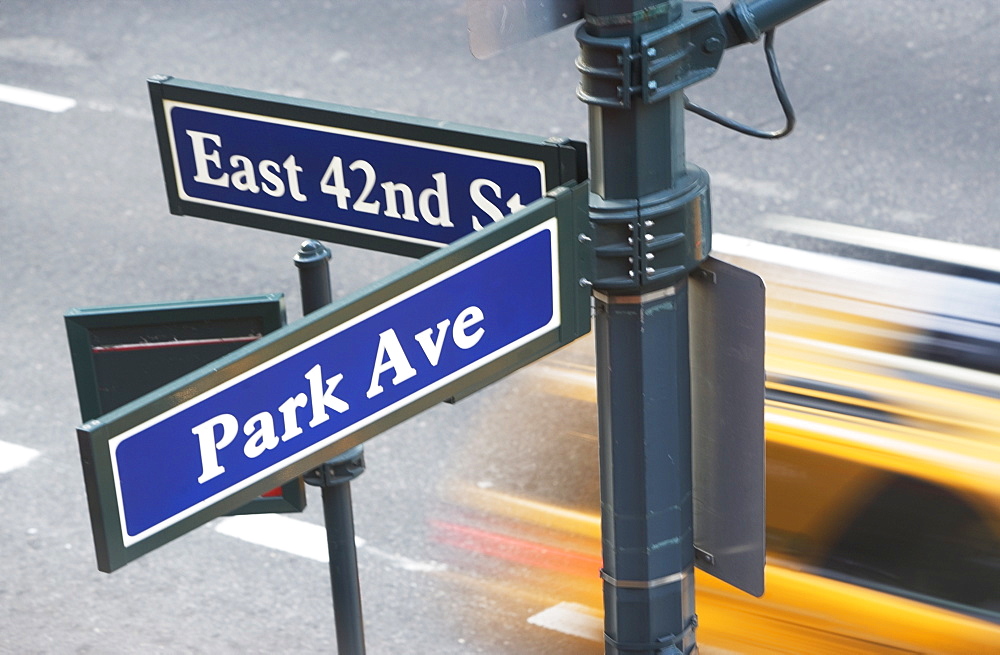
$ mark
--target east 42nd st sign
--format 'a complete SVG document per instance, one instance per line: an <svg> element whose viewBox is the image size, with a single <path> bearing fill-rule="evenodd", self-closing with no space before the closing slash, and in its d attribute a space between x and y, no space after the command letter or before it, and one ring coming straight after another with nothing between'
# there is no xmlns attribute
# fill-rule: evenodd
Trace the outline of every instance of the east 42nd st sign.
<svg viewBox="0 0 1000 655"><path fill-rule="evenodd" d="M485 227L539 199L550 189L587 178L584 145L464 126L161 77L148 81L171 212L195 216L417 257Z"/></svg>

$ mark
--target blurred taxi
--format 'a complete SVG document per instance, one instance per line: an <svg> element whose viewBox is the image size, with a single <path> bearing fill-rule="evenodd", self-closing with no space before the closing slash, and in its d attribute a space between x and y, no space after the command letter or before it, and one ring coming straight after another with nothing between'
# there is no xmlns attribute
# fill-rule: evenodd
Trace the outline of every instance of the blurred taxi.
<svg viewBox="0 0 1000 655"><path fill-rule="evenodd" d="M787 249L719 235L713 255L760 274L767 283L766 419L767 555L764 597L756 599L698 571L696 584L699 644L704 652L791 653L891 652L1000 653L1000 282L964 278ZM468 514L464 523L440 522L434 527L442 542L522 565L493 573L496 583L543 604L571 607L590 622L592 639L601 640L600 529L593 342L586 338L515 377L478 427L484 444L464 456L478 477L452 486L453 500ZM541 406L538 415L524 416L522 407Z"/></svg>

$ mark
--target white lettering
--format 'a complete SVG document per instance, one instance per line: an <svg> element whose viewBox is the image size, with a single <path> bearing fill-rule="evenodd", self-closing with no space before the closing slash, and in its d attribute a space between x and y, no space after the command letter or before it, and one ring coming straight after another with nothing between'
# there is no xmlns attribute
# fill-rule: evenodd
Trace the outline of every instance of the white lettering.
<svg viewBox="0 0 1000 655"><path fill-rule="evenodd" d="M446 173L440 172L431 176L435 183L435 187L426 189L421 192L419 198L419 208L421 216L429 225L444 227L453 227L450 217L447 190ZM431 212L430 204L432 200L436 200L438 211L436 215Z"/></svg>
<svg viewBox="0 0 1000 655"><path fill-rule="evenodd" d="M348 403L333 395L334 390L343 378L343 374L338 374L326 380L326 388L324 392L321 366L317 363L305 376L309 382L312 413L312 418L309 423L309 427L314 427L330 419L325 409L330 409L342 414L350 409Z"/></svg>
<svg viewBox="0 0 1000 655"><path fill-rule="evenodd" d="M206 141L210 141L218 148L222 148L221 136L192 130L187 130L186 134L191 138L196 172L194 178L196 182L224 187L228 187L228 174L222 173L220 177L212 178L207 164L212 163L221 172L220 156L217 149L209 153L206 148Z"/></svg>
<svg viewBox="0 0 1000 655"><path fill-rule="evenodd" d="M275 432L273 416L268 412L261 412L250 418L243 427L244 434L250 437L244 446L244 453L251 458L256 458L266 450L273 449L279 444L279 440Z"/></svg>
<svg viewBox="0 0 1000 655"><path fill-rule="evenodd" d="M239 426L236 417L230 414L221 414L193 428L192 433L198 436L202 467L202 473L198 478L198 483L203 483L223 473L226 469L218 463L217 452L231 443L235 437ZM222 426L222 434L218 440L215 439L215 426Z"/></svg>
<svg viewBox="0 0 1000 655"><path fill-rule="evenodd" d="M298 174L302 172L302 168L296 165L295 159L294 155L289 155L282 165L287 173L288 181L289 191L293 199L302 202L307 200L306 196L300 192Z"/></svg>
<svg viewBox="0 0 1000 655"><path fill-rule="evenodd" d="M284 432L281 436L281 441L286 441L304 432L300 426L299 428L296 412L298 408L304 408L308 403L308 399L305 393L300 393L295 396L289 398L278 407L283 417L284 427Z"/></svg>
<svg viewBox="0 0 1000 655"><path fill-rule="evenodd" d="M342 158L335 156L331 160L323 177L320 183L320 189L322 193L332 195L336 197L337 205L339 209L344 210L348 209L347 201L351 198L351 192L346 186L344 178L344 174Z"/></svg>
<svg viewBox="0 0 1000 655"><path fill-rule="evenodd" d="M470 306L464 310L456 319L452 331L452 336L455 343L459 348L468 349L476 345L481 339L486 331L481 327L470 334L467 332L468 328L477 324L484 320L484 315L481 309L475 306Z"/></svg>
<svg viewBox="0 0 1000 655"><path fill-rule="evenodd" d="M239 170L233 172L231 180L234 188L241 191L249 191L256 194L260 189L256 181L255 169L251 160L245 156L239 155L234 155L230 157L230 164L234 169L239 167Z"/></svg>
<svg viewBox="0 0 1000 655"><path fill-rule="evenodd" d="M511 197L506 203L509 211L509 213L514 213L525 207L521 202L519 193Z"/></svg>
<svg viewBox="0 0 1000 655"><path fill-rule="evenodd" d="M368 162L364 160L356 160L348 167L352 171L361 170L365 177L365 184L359 197L352 207L357 211L377 215L380 210L380 202L368 200L377 180L376 172L373 166ZM411 213L412 211L412 193L410 199Z"/></svg>
<svg viewBox="0 0 1000 655"><path fill-rule="evenodd" d="M446 331L450 324L450 320L446 319L437 324L438 334L436 339L431 340L433 329L429 328L415 335L415 339L421 346L430 364L435 367L438 364L444 343L444 338Z"/></svg>
<svg viewBox="0 0 1000 655"><path fill-rule="evenodd" d="M333 394L345 377L341 373L325 379L321 366L317 363L304 376L309 385L308 393L301 392L285 399L278 407L276 412L261 411L254 414L242 424L242 433L248 437L243 445L243 454L250 459L255 458L304 432L301 422L305 422L305 412L311 410L308 427L313 428L330 419L330 412L345 413L350 409L348 403ZM219 464L218 452L232 443L240 430L240 420L232 414L220 414L192 428L192 433L197 436L202 470L198 478L198 483L204 483L224 473L226 468ZM408 364L397 339L393 344L394 336L383 335L386 340L385 350L389 364L383 364L384 369L397 367L395 383L416 372L411 369L407 371ZM283 431L279 438L276 423L280 420Z"/></svg>
<svg viewBox="0 0 1000 655"><path fill-rule="evenodd" d="M385 194L386 206L385 215L392 218L401 218L412 221L419 221L414 210L414 202L412 190L406 184L390 182L386 182L381 184ZM402 198L404 210L402 215L399 213L397 203L397 191Z"/></svg>
<svg viewBox="0 0 1000 655"><path fill-rule="evenodd" d="M499 221L504 217L503 211L495 204L484 196L482 190L484 186L490 189L500 201L502 192L500 186L488 179L480 178L473 181L470 185L470 194L474 204L485 212L494 222ZM472 215L473 228L477 231L485 229L478 216Z"/></svg>
<svg viewBox="0 0 1000 655"><path fill-rule="evenodd" d="M392 368L395 372L392 383L396 385L416 375L416 370L411 366L399 341L394 331L390 329L381 333L371 383L366 395L371 398L383 392L383 388L379 381L381 374Z"/></svg>
<svg viewBox="0 0 1000 655"><path fill-rule="evenodd" d="M262 183L262 188L265 193L274 197L280 197L284 195L285 191L285 186L283 181L278 173L279 166L276 162L269 160L262 160L258 166L260 174L264 179L264 183ZM269 187L267 183L271 183Z"/></svg>

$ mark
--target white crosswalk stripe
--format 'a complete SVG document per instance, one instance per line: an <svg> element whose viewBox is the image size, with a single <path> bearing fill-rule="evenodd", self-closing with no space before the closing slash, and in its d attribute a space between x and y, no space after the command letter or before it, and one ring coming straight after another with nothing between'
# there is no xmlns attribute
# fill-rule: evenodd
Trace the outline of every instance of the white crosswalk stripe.
<svg viewBox="0 0 1000 655"><path fill-rule="evenodd" d="M2 441L0 441L0 474L9 472L25 466L39 455L39 451L26 447Z"/></svg>
<svg viewBox="0 0 1000 655"><path fill-rule="evenodd" d="M64 112L76 106L77 102L71 98L46 93L23 88L0 84L0 101L50 112L59 113Z"/></svg>
<svg viewBox="0 0 1000 655"><path fill-rule="evenodd" d="M578 603L566 602L561 602L530 617L528 623L547 629L592 641L600 642L604 640L604 626L602 616L594 611Z"/></svg>
<svg viewBox="0 0 1000 655"><path fill-rule="evenodd" d="M323 526L279 514L253 514L223 518L216 526L216 532L255 544L325 563L329 561L326 532ZM418 560L370 546L361 537L355 537L358 549L397 568L414 572L434 572L446 570L446 565L436 562Z"/></svg>

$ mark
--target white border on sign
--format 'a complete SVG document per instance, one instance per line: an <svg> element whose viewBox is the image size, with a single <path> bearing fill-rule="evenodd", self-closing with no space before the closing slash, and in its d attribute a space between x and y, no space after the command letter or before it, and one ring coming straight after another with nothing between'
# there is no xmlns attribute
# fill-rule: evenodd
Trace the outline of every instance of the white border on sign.
<svg viewBox="0 0 1000 655"><path fill-rule="evenodd" d="M171 116L174 107L186 108L204 112L230 116L291 127L419 148L533 167L539 172L540 199L546 195L544 162L522 158L375 134L292 120L169 100L162 100L178 196L183 200L196 203L247 212L361 234L428 246L446 246L449 242L438 242L386 232L329 222L316 219L199 198L186 193L181 174Z"/></svg>
<svg viewBox="0 0 1000 655"><path fill-rule="evenodd" d="M179 405L112 438L108 441L119 517L119 526L124 546L129 547L210 506L277 471L322 449L408 404L485 365L559 327L561 323L561 307L558 247L558 219L554 216L542 223L439 275L283 353ZM180 512L134 536L127 534L116 452L119 446L130 437L257 374L407 299L543 231L550 232L552 311L549 320L545 325L426 387L419 389L389 406L356 422L304 449Z"/></svg>

